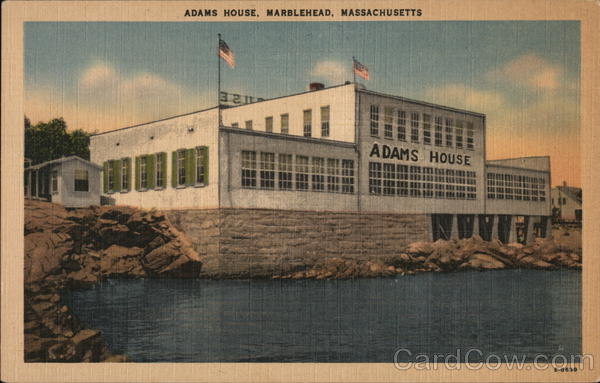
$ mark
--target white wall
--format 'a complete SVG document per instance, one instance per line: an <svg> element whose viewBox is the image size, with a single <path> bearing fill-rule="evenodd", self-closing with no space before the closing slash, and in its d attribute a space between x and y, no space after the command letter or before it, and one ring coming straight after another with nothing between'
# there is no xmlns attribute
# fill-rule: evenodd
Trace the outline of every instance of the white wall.
<svg viewBox="0 0 600 383"><path fill-rule="evenodd" d="M485 195L483 179L485 149L484 151L485 122L482 115L461 113L457 111L440 108L431 105L365 92L359 92L360 124L361 169L360 170L361 210L372 212L463 214L479 214L483 212ZM369 161L385 163L392 163L413 166L428 167L469 171L475 171L477 182L477 196L475 200L443 199L432 198L376 195L369 195ZM445 146L445 133L442 134L443 141L441 147L435 146L435 116L472 122L474 126L474 150L466 150L466 122L464 132L464 149L458 149ZM422 115L420 128L419 143L411 143L410 130L410 115L412 111L432 115L432 143L427 145L423 143ZM382 145L418 151L417 161L377 158L376 156L370 157L371 151L376 142L381 150ZM431 152L468 156L470 165L444 164L431 162ZM393 135L392 139L385 138L383 120L385 106L394 108ZM370 105L379 105L379 137L372 137L370 131ZM402 110L406 112L406 126L407 142L397 140L397 110Z"/></svg>
<svg viewBox="0 0 600 383"><path fill-rule="evenodd" d="M217 108L212 109L130 128L123 129L92 136L90 142L91 161L102 166L104 161L126 157L130 157L132 161L132 191L111 193L110 197L114 198L117 204L138 206L146 208L154 207L163 209L176 208L218 208L218 152L217 148L218 126ZM207 186L199 187L190 186L179 188L173 188L171 183L172 173L172 152L179 149L192 148L197 146L207 146L209 150L209 181ZM166 189L160 190L135 191L134 187L135 173L135 157L140 155L157 153L167 152L167 162Z"/></svg>
<svg viewBox="0 0 600 383"><path fill-rule="evenodd" d="M223 110L223 122L224 126L230 127L232 123L239 123L239 128L244 129L246 120L253 120L253 130L260 131L265 131L265 117L273 116L273 133L281 133L281 114L289 113L289 134L303 137L303 110L312 109L312 137L321 139L321 107L330 106L330 132L329 139L339 141L354 142L355 89L353 84L349 84L317 91L308 92L293 96L273 99Z"/></svg>
<svg viewBox="0 0 600 383"><path fill-rule="evenodd" d="M63 161L58 167L58 185L59 189L57 194L52 194L52 202L60 203L67 207L87 207L91 205L100 205L100 181L101 171L96 167L78 160ZM76 169L88 170L88 192L79 191L75 191L74 182ZM51 176L49 180L51 184Z"/></svg>
<svg viewBox="0 0 600 383"><path fill-rule="evenodd" d="M242 188L241 181L241 150L256 151L257 163L257 187L260 181L260 152L275 153L276 165L278 154L292 154L295 162L295 155L340 159L340 166L342 159L354 160L356 170L356 153L352 144L336 145L317 143L301 138L296 139L256 132L252 133L230 129L221 131L221 173L223 174L221 190L221 207L248 208L259 208L293 210L337 211L348 212L357 211L357 194L346 194L323 191L316 191L278 190L278 183L277 164L275 168L275 188L271 190ZM357 176L355 172L355 191L356 189Z"/></svg>
<svg viewBox="0 0 600 383"><path fill-rule="evenodd" d="M488 198L486 202L486 214L530 215L551 216L551 206L550 189L549 185L550 181L550 171L542 169L549 169L549 158L546 158L547 163L541 160L537 163L540 169L521 169L521 168L498 165L498 161L494 161L493 164L489 162L486 166L486 173L488 172L544 178L545 182L544 188L546 201L533 201L497 199ZM519 162L510 162L514 164Z"/></svg>

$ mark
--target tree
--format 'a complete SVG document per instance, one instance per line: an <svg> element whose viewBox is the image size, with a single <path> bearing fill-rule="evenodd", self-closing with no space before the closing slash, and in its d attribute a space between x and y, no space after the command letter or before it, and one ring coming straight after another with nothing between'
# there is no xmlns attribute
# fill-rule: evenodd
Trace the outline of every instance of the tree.
<svg viewBox="0 0 600 383"><path fill-rule="evenodd" d="M25 157L31 160L33 165L43 162L67 156L76 155L84 159L89 160L89 140L90 134L82 130L76 130L70 133L67 130L67 125L63 118L56 118L48 122L40 122L33 126L26 116L24 122L25 146Z"/></svg>

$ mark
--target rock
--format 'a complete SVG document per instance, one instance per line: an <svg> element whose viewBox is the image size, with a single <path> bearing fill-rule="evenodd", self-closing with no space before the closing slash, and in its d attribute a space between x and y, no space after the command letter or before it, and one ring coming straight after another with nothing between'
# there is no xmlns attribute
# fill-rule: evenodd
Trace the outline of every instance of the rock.
<svg viewBox="0 0 600 383"><path fill-rule="evenodd" d="M478 253L470 256L468 261L459 266L459 268L469 268L479 270L484 270L503 269L506 267L504 263L491 256L487 254Z"/></svg>
<svg viewBox="0 0 600 383"><path fill-rule="evenodd" d="M429 255L433 250L432 244L429 242L420 241L422 242L417 242L411 243L405 251L405 252L409 254L420 255Z"/></svg>
<svg viewBox="0 0 600 383"><path fill-rule="evenodd" d="M523 253L527 255L531 255L535 253L534 249L533 249L529 247L524 247L522 250Z"/></svg>

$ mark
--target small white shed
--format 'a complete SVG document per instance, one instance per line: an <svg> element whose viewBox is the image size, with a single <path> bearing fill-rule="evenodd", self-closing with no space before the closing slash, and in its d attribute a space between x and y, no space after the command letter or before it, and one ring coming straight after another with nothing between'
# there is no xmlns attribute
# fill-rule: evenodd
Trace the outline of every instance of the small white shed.
<svg viewBox="0 0 600 383"><path fill-rule="evenodd" d="M27 167L24 174L25 198L46 200L54 203L58 203L68 207L87 207L93 205L100 205L100 166L76 156L69 156Z"/></svg>

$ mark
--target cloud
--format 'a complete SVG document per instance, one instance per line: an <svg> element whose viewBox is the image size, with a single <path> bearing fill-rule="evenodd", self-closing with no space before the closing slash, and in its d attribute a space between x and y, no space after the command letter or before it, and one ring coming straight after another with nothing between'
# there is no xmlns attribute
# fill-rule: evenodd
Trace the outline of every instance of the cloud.
<svg viewBox="0 0 600 383"><path fill-rule="evenodd" d="M424 93L425 98L435 103L483 113L488 113L501 108L505 106L506 101L503 95L496 91L479 89L461 84L449 84L427 89Z"/></svg>
<svg viewBox="0 0 600 383"><path fill-rule="evenodd" d="M526 86L533 90L557 90L564 82L564 72L560 66L551 63L535 54L527 54L518 57L508 62L500 68L489 72L486 76L488 80L497 81L504 79L510 80L513 84L518 84Z"/></svg>
<svg viewBox="0 0 600 383"><path fill-rule="evenodd" d="M107 62L94 62L80 74L73 97L64 96L63 90L46 88L42 89L28 90L25 105L26 115L34 122L48 120L60 116L64 117L70 129L81 129L100 132L159 119L204 108L212 103L207 92L195 92L166 79L155 73L145 71L125 75Z"/></svg>
<svg viewBox="0 0 600 383"><path fill-rule="evenodd" d="M514 88L498 87L494 88L474 87L457 84L442 85L424 90L423 99L436 103L486 114L486 145L488 159L538 155L550 155L552 160L552 180L565 180L572 184L578 184L580 180L579 156L580 150L580 124L577 98L571 96L569 92L539 92L532 96L524 90L515 93ZM536 71L538 77L527 86L534 84L538 87L547 86L554 86L552 74L547 73L542 68ZM509 68L517 74L523 67L523 61L518 61ZM535 61L528 58L529 64Z"/></svg>
<svg viewBox="0 0 600 383"><path fill-rule="evenodd" d="M337 61L327 60L325 61L320 61L314 66L310 72L310 76L315 78L319 80L324 80L328 81L332 84L339 84L347 80L347 71L343 63Z"/></svg>
<svg viewBox="0 0 600 383"><path fill-rule="evenodd" d="M88 68L84 72L81 76L79 80L79 84L83 87L88 89L101 88L106 88L114 86L119 77L115 70L111 67L103 62L99 62Z"/></svg>

